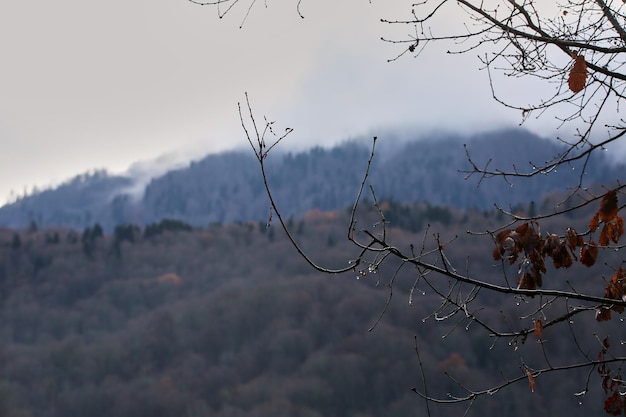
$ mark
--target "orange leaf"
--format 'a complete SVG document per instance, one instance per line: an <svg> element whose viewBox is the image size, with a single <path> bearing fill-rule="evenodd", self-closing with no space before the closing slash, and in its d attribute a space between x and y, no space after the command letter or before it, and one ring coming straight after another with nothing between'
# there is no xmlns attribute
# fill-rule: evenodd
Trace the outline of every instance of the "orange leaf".
<svg viewBox="0 0 626 417"><path fill-rule="evenodd" d="M584 242L583 237L578 235L578 234L575 229L571 228L568 228L566 232L566 238L568 245L569 249L573 251L576 247L581 246L583 246Z"/></svg>
<svg viewBox="0 0 626 417"><path fill-rule="evenodd" d="M626 294L626 271L620 267L612 277L609 283L605 289L605 298L615 299L617 300L624 301ZM624 310L623 306L616 305L611 308L615 311L622 314Z"/></svg>
<svg viewBox="0 0 626 417"><path fill-rule="evenodd" d="M591 232L595 232L597 229L599 225L599 216L597 212L592 219L591 219L589 227Z"/></svg>
<svg viewBox="0 0 626 417"><path fill-rule="evenodd" d="M585 85L588 72L586 63L584 57L580 55L575 57L575 61L570 71L568 81L568 85L571 91L575 93L579 92L583 89Z"/></svg>
<svg viewBox="0 0 626 417"><path fill-rule="evenodd" d="M493 252L493 257L495 260L499 260L503 258L506 252L506 257L511 265L516 261L518 256L517 254L519 251L518 244L516 240L518 237L518 233L509 229L505 229L498 233L495 238L496 247Z"/></svg>
<svg viewBox="0 0 626 417"><path fill-rule="evenodd" d="M527 254L531 252L541 244L541 239L539 235L532 226L528 223L524 223L515 229L515 231L519 237L519 244Z"/></svg>
<svg viewBox="0 0 626 417"><path fill-rule="evenodd" d="M563 244L561 240L557 235L553 234L549 234L546 238L543 245L543 251L551 256L553 253L558 252Z"/></svg>
<svg viewBox="0 0 626 417"><path fill-rule="evenodd" d="M609 228L608 224L605 224L601 231L599 236L598 238L598 242L600 246L607 246L609 243L610 238L609 235Z"/></svg>
<svg viewBox="0 0 626 417"><path fill-rule="evenodd" d="M566 247L563 247L561 253L560 251L559 255L554 257L554 263L556 268L563 267L568 268L572 266L573 262L572 258L565 248Z"/></svg>
<svg viewBox="0 0 626 417"><path fill-rule="evenodd" d="M536 319L534 322L534 334L536 337L536 338L540 340L541 338L542 330L543 326L542 321L541 319Z"/></svg>
<svg viewBox="0 0 626 417"><path fill-rule="evenodd" d="M590 242L581 248L580 260L585 266L590 267L596 262L598 254L598 247L594 241L590 241Z"/></svg>
<svg viewBox="0 0 626 417"><path fill-rule="evenodd" d="M610 241L612 241L617 244L624 232L624 222L621 216L616 215L614 218L606 223L605 224L600 234L599 239L599 243L601 246L605 246L609 245Z"/></svg>
<svg viewBox="0 0 626 417"><path fill-rule="evenodd" d="M504 229L497 234L495 238L496 244L502 244L507 237L509 237L510 233L511 233L511 229Z"/></svg>
<svg viewBox="0 0 626 417"><path fill-rule="evenodd" d="M614 243L618 243L620 238L624 233L624 221L620 215L616 215L614 219L609 223L609 233L610 238Z"/></svg>
<svg viewBox="0 0 626 417"><path fill-rule="evenodd" d="M507 238L509 238L511 231L510 229L506 229L501 231L496 235L495 239L496 247L493 252L493 256L494 260L500 260L506 251L504 243Z"/></svg>
<svg viewBox="0 0 626 417"><path fill-rule="evenodd" d="M543 245L543 252L549 256L552 257L555 268L559 268L563 267L567 268L572 265L572 258L567 250L566 246L565 241L561 240L558 236L554 234L549 234L546 238Z"/></svg>
<svg viewBox="0 0 626 417"><path fill-rule="evenodd" d="M603 197L600 203L600 209L598 210L599 220L603 222L607 222L612 220L617 215L618 209L618 201L617 196L615 190L611 190L606 193Z"/></svg>
<svg viewBox="0 0 626 417"><path fill-rule="evenodd" d="M529 382L529 387L532 393L533 392L535 391L535 379L531 372L527 367L526 369L526 374L528 378Z"/></svg>

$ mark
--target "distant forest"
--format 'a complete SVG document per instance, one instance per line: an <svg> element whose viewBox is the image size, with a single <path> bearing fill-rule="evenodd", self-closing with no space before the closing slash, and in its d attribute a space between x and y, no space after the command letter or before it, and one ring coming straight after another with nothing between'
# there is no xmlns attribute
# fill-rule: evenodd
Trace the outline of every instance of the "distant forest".
<svg viewBox="0 0 626 417"><path fill-rule="evenodd" d="M386 304L393 268L363 275L356 272L330 277L317 275L297 256L277 225L264 221L217 223L201 228L175 218L142 225L120 224L109 232L96 223L79 231L65 228L40 228L34 221L29 229L0 229L0 417L202 417L335 417L426 416L424 403L410 388L423 386L414 347L414 336L423 341L421 356L428 375L429 393L453 396L459 388L445 373L474 388L485 387L499 377L508 378L522 373L517 353L522 352L529 367L542 358L541 347L532 340L519 345L493 342L483 331L466 332L465 323L438 322L430 315L440 301L427 293L408 305L408 291L415 278L411 270L404 270L396 277L391 305L373 331L369 331ZM426 203L405 204L388 200L380 202L396 242L407 244L421 240L429 225L446 239L458 236L445 252L456 264L465 265L476 275L495 282L503 278L490 257L494 246L490 238L467 237L466 230L485 230L501 221L495 210L461 209ZM573 395L583 390L587 374L573 371L568 378L539 375L534 394L524 382L475 403L471 415L519 417L586 416L603 414L600 376L589 374L589 391L583 399ZM288 220L297 238L316 260L341 267L355 252L345 241L348 210L314 210ZM559 333L544 333L551 357L580 358L582 353L569 343L560 343ZM494 295L482 313L496 317L515 314L517 299ZM601 279L582 269L567 276L578 289L602 288ZM433 405L432 416L463 415L463 407ZM598 341L588 335L580 335L579 345L595 353ZM358 221L375 222L378 215L365 205ZM606 323L606 333L622 334L618 321ZM563 279L551 268L545 279ZM585 223L587 218L567 219L570 224ZM592 313L576 320L595 320ZM617 255L606 252L604 262ZM520 213L533 209L519 205Z"/></svg>
<svg viewBox="0 0 626 417"><path fill-rule="evenodd" d="M238 221L257 221L265 219L269 213L269 207L253 152L249 150L210 155L181 169L173 170L144 184L131 177L110 176L103 172L80 175L58 187L21 197L0 209L0 226L24 229L34 222L41 227L61 227L79 230L97 223L110 233L118 225L128 223L144 226L166 218L184 221L196 227L205 227L214 223L225 224ZM421 139L390 134L380 138L369 180L379 197L403 203L427 202L433 205L470 209L490 210L495 202L507 208L542 198L545 194L571 186L569 172L552 172L549 176L539 175L530 180L509 182L498 179L483 182L462 172L470 168L464 142L476 164L515 169L531 169L533 163L542 164L563 150L558 142L548 141L521 129L510 129L466 137L434 135ZM299 217L311 209L337 210L352 204L365 169L371 146L371 137L351 140L329 149L319 147L297 153L274 153L268 160L268 179L285 214ZM607 163L605 156L597 154L586 166L583 174L583 162L569 166L568 170L579 170L586 185L591 186L596 182L607 183L618 177L625 167Z"/></svg>

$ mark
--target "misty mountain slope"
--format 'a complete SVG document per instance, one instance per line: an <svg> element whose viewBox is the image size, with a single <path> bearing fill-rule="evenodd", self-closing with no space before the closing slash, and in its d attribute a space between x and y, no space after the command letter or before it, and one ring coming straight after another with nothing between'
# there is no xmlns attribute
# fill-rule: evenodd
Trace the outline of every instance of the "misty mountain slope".
<svg viewBox="0 0 626 417"><path fill-rule="evenodd" d="M132 187L134 183L133 179L123 176L112 176L103 171L94 171L96 172L81 174L55 188L45 190L20 198L13 203L0 208L0 224L13 227L25 227L33 221L40 225L66 226L72 228L82 228L87 224L91 224L111 217L111 203L115 196L121 192Z"/></svg>
<svg viewBox="0 0 626 417"><path fill-rule="evenodd" d="M174 218L185 219L197 225L205 225L212 222L228 222L245 219L255 219L260 216L254 214L258 209L258 205L254 203L263 196L262 184L253 155L243 152L226 152L207 156L198 162L191 162L187 168L175 170L152 180L146 187L143 199L141 203L146 218L155 221L162 218Z"/></svg>
<svg viewBox="0 0 626 417"><path fill-rule="evenodd" d="M229 152L209 156L198 162L191 163L188 168L177 170L155 179L147 186L142 203L146 217L152 221L165 217L183 218L197 225L205 225L212 222L222 223L243 220L260 220L269 216L269 204L260 175L258 163L250 152ZM330 210L349 205L353 198L368 156L367 148L352 142L330 149L314 148L306 152L299 153L273 154L267 160L268 181L275 191L276 200L284 208L286 215L297 215L314 208Z"/></svg>
<svg viewBox="0 0 626 417"><path fill-rule="evenodd" d="M142 196L129 193L134 180L124 177L109 177L104 174L81 176L57 188L23 198L13 204L0 208L0 225L25 228L33 219L42 226L61 226L82 228L98 222L108 230L120 223L148 224L167 218L180 219L197 226L236 221L259 221L268 219L270 207L264 191L258 164L251 151L233 151L211 155L153 179L148 183ZM558 171L524 180L493 178L481 182L478 176L469 176L462 172L470 168L464 143L477 166L508 171L532 171L532 164L540 164L551 159L563 149L558 142L546 140L521 129L509 129L463 137L452 135L433 135L429 138L416 140L380 138L367 185L373 185L377 197L402 202L426 201L434 205L484 209L493 207L494 203L507 207L531 201L541 201L546 194L572 185L572 172L582 172L582 163ZM267 160L267 174L277 202L286 216L298 216L312 209L331 210L349 206L353 203L367 165L371 144L366 140L343 143L330 149L316 148L297 153L272 153ZM611 166L598 154L589 162L583 177L585 184L613 181L621 176L624 167Z"/></svg>
<svg viewBox="0 0 626 417"><path fill-rule="evenodd" d="M378 196L406 202L427 200L432 204L467 208L474 207L483 209L490 208L496 203L504 207L535 201L539 202L545 194L573 185L572 171L563 170L526 179L514 178L492 178L481 181L478 175L467 176L471 166L463 145L466 144L469 154L476 165L494 170L527 172L532 171L533 164L539 165L551 160L565 148L558 143L545 139L524 130L511 129L486 133L466 138L451 136L434 137L426 140L409 142L401 149L384 155L376 162L371 176ZM607 163L597 156L590 161L585 177L587 184L602 181L609 181L619 177L620 170L615 167L607 167ZM582 168L582 162L569 167L578 173Z"/></svg>

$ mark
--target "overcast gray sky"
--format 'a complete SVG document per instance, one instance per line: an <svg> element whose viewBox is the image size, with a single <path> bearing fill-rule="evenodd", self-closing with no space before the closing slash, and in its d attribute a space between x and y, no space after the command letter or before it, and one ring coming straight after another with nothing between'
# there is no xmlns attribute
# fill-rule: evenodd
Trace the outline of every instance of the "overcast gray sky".
<svg viewBox="0 0 626 417"><path fill-rule="evenodd" d="M515 126L521 116L492 102L486 75L475 56L451 56L435 46L417 59L406 57L391 63L386 62L400 51L399 47L380 41L381 36L407 35L412 27L394 28L380 22L380 18L407 18L411 1L347 0L302 0L301 10L305 18L298 17L294 1L269 0L255 4L243 28L239 28L249 3L242 3L223 19L217 17L215 7L194 5L185 0L27 0L0 3L0 142L0 205L12 189L21 194L25 187L52 185L89 169L102 168L121 173L136 161L151 159L170 152L186 158L243 145L245 138L238 119L237 104L247 91L256 112L295 130L287 145L300 148L314 144L329 145L353 135L375 133L397 127L414 129L417 134L439 129L467 132L496 125Z"/></svg>

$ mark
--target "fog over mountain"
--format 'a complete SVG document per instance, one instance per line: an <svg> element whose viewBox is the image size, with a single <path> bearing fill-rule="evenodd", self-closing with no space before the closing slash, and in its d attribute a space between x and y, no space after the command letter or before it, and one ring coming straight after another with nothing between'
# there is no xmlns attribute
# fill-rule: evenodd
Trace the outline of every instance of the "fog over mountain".
<svg viewBox="0 0 626 417"><path fill-rule="evenodd" d="M264 220L269 216L269 203L263 188L258 164L251 150L241 150L208 155L202 159L184 164L178 162L178 167L163 173L164 160L136 165L124 175L110 175L103 171L96 171L77 176L57 187L18 198L15 202L0 208L0 225L23 228L34 222L43 227L68 227L80 229L98 223L108 229L125 222L143 225L166 218L183 220L195 226L203 227L210 223ZM547 140L521 129L508 129L462 137L457 135L435 134L425 138L412 137L406 134L388 135L377 143L376 153L368 181L374 188L377 198L406 202L420 201L453 207L488 209L495 203L505 207L532 201L540 202L547 193L564 189L572 184L571 172L560 171L526 180L503 181L500 177L479 182L479 177L460 172L470 168L464 143L477 165L506 170L532 170L532 164L540 164L554 157L562 147L556 142ZM268 178L279 204L287 216L298 216L312 209L333 210L350 206L353 202L364 173L371 148L371 138L355 138L331 148L318 147L299 152L274 151L268 158ZM587 185L614 180L623 172L623 167L608 163L606 157L598 155L587 165L583 178ZM572 165L571 170L580 170L582 166Z"/></svg>

